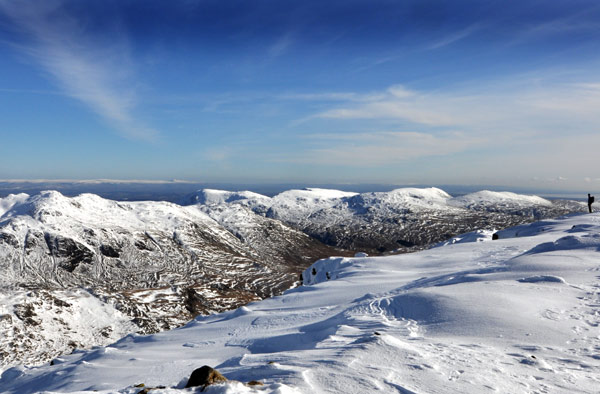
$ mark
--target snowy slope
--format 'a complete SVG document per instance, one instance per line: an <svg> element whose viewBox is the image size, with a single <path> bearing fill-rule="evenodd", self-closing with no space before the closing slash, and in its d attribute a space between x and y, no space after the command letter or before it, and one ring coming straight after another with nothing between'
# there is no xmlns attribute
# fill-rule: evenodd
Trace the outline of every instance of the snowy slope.
<svg viewBox="0 0 600 394"><path fill-rule="evenodd" d="M49 360L61 353L69 353L75 349L95 345L108 345L128 334L139 330L130 317L118 310L111 304L104 302L81 288L71 290L24 290L0 291L0 347L2 366L24 363L35 363L41 360Z"/></svg>
<svg viewBox="0 0 600 394"><path fill-rule="evenodd" d="M206 364L217 368L228 378L241 381L260 380L266 385L253 389L236 382L208 388L207 393L413 393L471 393L502 392L596 393L600 384L600 258L600 213L544 221L499 232L499 239L492 241L490 235L466 236L453 243L411 254L381 257L333 258L318 261L304 272L304 285L277 297L250 304L234 311L199 318L182 328L150 336L130 335L111 346L61 357L55 364L37 368L13 368L2 373L0 386L6 393L67 392L138 393L134 385L142 382L149 386L164 385L168 388L151 392L159 393L196 392L182 388L192 370Z"/></svg>

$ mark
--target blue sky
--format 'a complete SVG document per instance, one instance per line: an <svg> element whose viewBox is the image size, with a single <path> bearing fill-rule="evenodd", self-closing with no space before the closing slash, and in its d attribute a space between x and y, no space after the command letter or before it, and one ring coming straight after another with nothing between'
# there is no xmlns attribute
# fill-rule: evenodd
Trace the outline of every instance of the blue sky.
<svg viewBox="0 0 600 394"><path fill-rule="evenodd" d="M561 189L599 189L600 105L600 4L596 1L428 1L205 1L49 0L44 2L0 0L0 179L180 179L211 182L483 184Z"/></svg>

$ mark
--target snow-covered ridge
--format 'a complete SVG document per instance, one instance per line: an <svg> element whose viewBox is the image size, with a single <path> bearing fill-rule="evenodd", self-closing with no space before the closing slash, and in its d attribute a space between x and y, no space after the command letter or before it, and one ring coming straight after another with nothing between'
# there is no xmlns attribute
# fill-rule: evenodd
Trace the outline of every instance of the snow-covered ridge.
<svg viewBox="0 0 600 394"><path fill-rule="evenodd" d="M530 224L500 232L499 240L473 238L411 254L380 257L334 257L317 261L303 273L304 286L287 291L284 295L253 303L234 311L198 318L181 329L149 336L130 335L110 346L60 357L55 364L36 368L11 368L0 377L0 386L6 393L63 392L138 393L135 384L143 382L150 387L167 386L156 393L186 393L184 386L192 370L206 364L215 367L228 378L244 382L257 379L265 385L253 389L238 383L225 383L207 388L206 393L329 393L402 392L455 393L516 392L597 393L600 364L598 336L600 292L598 286L600 238L600 214L584 214Z"/></svg>
<svg viewBox="0 0 600 394"><path fill-rule="evenodd" d="M484 190L486 191L476 192L453 198L449 202L450 205L460 207L475 209L488 209L489 206L494 207L511 208L515 209L523 207L534 206L545 206L549 207L553 204L550 201L537 196L521 195L510 192L497 192Z"/></svg>
<svg viewBox="0 0 600 394"><path fill-rule="evenodd" d="M74 197L67 197L56 191L44 191L32 197L24 194L0 216L0 226L10 220L15 224L25 224L20 226L20 231L29 231L33 228L49 227L68 235L77 237L81 235L85 227L122 227L137 231L144 231L148 229L170 231L185 222L190 220L207 225L210 230L217 224L205 214L195 209L185 208L169 202L121 202L105 199L93 194L84 194ZM4 204L4 199L0 200Z"/></svg>
<svg viewBox="0 0 600 394"><path fill-rule="evenodd" d="M22 204L22 203L29 198L29 194L21 193L19 194L11 194L6 197L0 199L0 219L8 211L12 210L12 207L18 204Z"/></svg>
<svg viewBox="0 0 600 394"><path fill-rule="evenodd" d="M210 189L202 189L195 194L190 198L189 202L195 204L210 205L237 202L249 204L257 204L262 201L266 202L270 200L270 198L254 192L246 191L234 192L222 190Z"/></svg>
<svg viewBox="0 0 600 394"><path fill-rule="evenodd" d="M251 207L261 204L278 209L286 208L290 211L297 209L305 209L310 206L311 211L315 211L326 206L333 207L343 202L351 201L355 197L359 196L361 200L369 201L372 205L379 204L401 204L405 206L419 206L426 207L436 205L445 205L449 207L474 208L480 208L484 206L535 206L539 205L550 206L551 202L541 197L507 192L482 191L468 194L457 197L453 197L439 188L432 187L430 188L401 188L386 192L358 193L329 189L310 188L284 191L274 196L270 197L247 191L234 192L221 190L207 189L202 189L188 199L187 203L208 205L236 203Z"/></svg>
<svg viewBox="0 0 600 394"><path fill-rule="evenodd" d="M275 200L294 199L300 199L298 198L319 200L328 199L336 199L346 197L350 197L359 193L347 192L333 189L311 188L306 188L304 189L298 189L286 191L278 194L274 197Z"/></svg>
<svg viewBox="0 0 600 394"><path fill-rule="evenodd" d="M401 188L387 192L361 193L348 192L332 189L306 188L285 191L278 194L273 197L269 197L248 191L233 192L221 190L203 189L187 199L187 203L195 203L203 205L209 205L229 203L234 203L253 207L260 204L278 210L287 209L289 214L293 216L293 210L308 210L315 211L324 207L332 207L358 196L371 202L403 204L418 204L425 202L428 206L433 203L442 204L453 197L439 188L428 188L424 189L414 188Z"/></svg>
<svg viewBox="0 0 600 394"><path fill-rule="evenodd" d="M521 195L509 192L497 192L485 191L454 197L439 188L401 188L387 192L365 193L353 193L334 190L318 189L290 190L271 197L263 196L248 192L231 192L208 190L201 190L189 200L214 219L219 221L229 209L239 206L245 207L259 215L278 220L304 232L330 245L352 250L365 250L370 253L410 251L443 241L454 235L480 229L490 230L585 210L584 204L557 200L552 202L537 196Z"/></svg>

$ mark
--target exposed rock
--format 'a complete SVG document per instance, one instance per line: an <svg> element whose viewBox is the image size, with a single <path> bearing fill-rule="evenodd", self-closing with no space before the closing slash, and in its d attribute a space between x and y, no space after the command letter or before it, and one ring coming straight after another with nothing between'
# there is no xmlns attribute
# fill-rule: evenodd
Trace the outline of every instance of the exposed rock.
<svg viewBox="0 0 600 394"><path fill-rule="evenodd" d="M185 387L186 388L202 386L204 390L206 386L216 383L229 381L223 375L216 370L209 366L204 366L193 371Z"/></svg>
<svg viewBox="0 0 600 394"><path fill-rule="evenodd" d="M39 325L39 321L33 318L37 316L34 310L34 308L32 304L27 303L25 304L18 305L14 307L14 312L17 317L24 322L30 325L34 326Z"/></svg>
<svg viewBox="0 0 600 394"><path fill-rule="evenodd" d="M0 243L5 243L13 247L19 247L19 243L16 237L13 235L9 233L0 233Z"/></svg>
<svg viewBox="0 0 600 394"><path fill-rule="evenodd" d="M185 289L184 294L185 307L190 314L194 317L201 313L206 313L206 308L207 302L206 298L197 292L195 290L192 286Z"/></svg>
<svg viewBox="0 0 600 394"><path fill-rule="evenodd" d="M43 242L44 238L44 234L38 231L32 230L28 230L25 236L24 241L24 248L27 255L35 251Z"/></svg>
<svg viewBox="0 0 600 394"><path fill-rule="evenodd" d="M147 387L142 383L133 387L144 387L142 390L137 393L138 394L148 394L150 391L155 390L164 389L167 387L165 386Z"/></svg>
<svg viewBox="0 0 600 394"><path fill-rule="evenodd" d="M59 266L69 272L73 272L81 263L90 264L93 262L94 254L90 249L75 240L58 235L55 234L45 233L44 236L46 243L52 255L52 256L66 259L59 263Z"/></svg>
<svg viewBox="0 0 600 394"><path fill-rule="evenodd" d="M100 253L106 257L118 258L120 255L120 251L116 248L110 245L100 245Z"/></svg>

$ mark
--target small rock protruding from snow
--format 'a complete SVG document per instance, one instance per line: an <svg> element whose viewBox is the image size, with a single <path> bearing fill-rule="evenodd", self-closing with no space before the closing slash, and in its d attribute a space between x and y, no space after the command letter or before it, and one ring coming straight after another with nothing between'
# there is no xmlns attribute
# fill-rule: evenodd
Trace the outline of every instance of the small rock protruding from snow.
<svg viewBox="0 0 600 394"><path fill-rule="evenodd" d="M352 258L336 257L329 257L331 258L321 259L316 262L302 273L303 281L303 285L313 285L337 278L340 271L349 266L352 265Z"/></svg>
<svg viewBox="0 0 600 394"><path fill-rule="evenodd" d="M193 371L185 387L186 388L203 386L203 390L208 386L212 384L224 382L229 381L222 374L215 369L209 366L205 365Z"/></svg>

